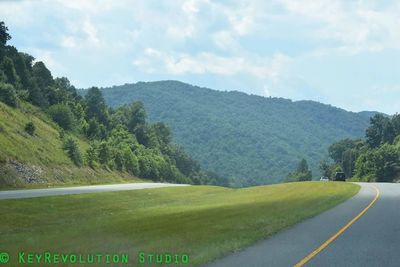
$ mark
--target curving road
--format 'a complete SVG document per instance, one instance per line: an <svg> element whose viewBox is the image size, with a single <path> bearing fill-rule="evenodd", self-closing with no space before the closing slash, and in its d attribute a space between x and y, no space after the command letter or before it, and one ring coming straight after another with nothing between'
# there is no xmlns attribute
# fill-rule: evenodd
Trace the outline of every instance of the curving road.
<svg viewBox="0 0 400 267"><path fill-rule="evenodd" d="M0 199L12 199L27 198L47 196L65 195L74 194L106 192L119 191L144 189L155 188L169 187L184 186L189 186L185 184L152 183L129 183L127 184L119 184L99 185L83 186L69 187L57 188L35 189L18 190L0 191Z"/></svg>
<svg viewBox="0 0 400 267"><path fill-rule="evenodd" d="M369 184L360 182L361 191L354 197L330 210L296 225L273 236L250 247L209 264L208 267L237 266L257 267L274 266L304 266L337 266L400 266L400 184L382 183ZM338 234L337 238L303 262L300 261L336 234ZM339 231L366 208L372 203L371 207L346 229L341 234ZM379 196L374 186L380 191ZM377 197L376 203L371 202Z"/></svg>

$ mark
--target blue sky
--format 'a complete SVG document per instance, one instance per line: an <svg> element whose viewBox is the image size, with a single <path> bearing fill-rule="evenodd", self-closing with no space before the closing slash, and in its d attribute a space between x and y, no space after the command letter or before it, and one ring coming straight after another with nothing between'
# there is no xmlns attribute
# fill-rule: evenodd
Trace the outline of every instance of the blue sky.
<svg viewBox="0 0 400 267"><path fill-rule="evenodd" d="M353 111L376 110L392 114L400 110L400 3L396 1L311 0L297 1L282 0L224 1L194 0L176 1L148 0L144 1L128 0L37 0L33 1L23 0L8 1L0 0L0 19L5 21L13 37L11 44L45 62L55 76L67 76L76 87L108 86L141 81L172 79L220 90L237 90L259 95L290 98L295 100L310 99L334 105Z"/></svg>

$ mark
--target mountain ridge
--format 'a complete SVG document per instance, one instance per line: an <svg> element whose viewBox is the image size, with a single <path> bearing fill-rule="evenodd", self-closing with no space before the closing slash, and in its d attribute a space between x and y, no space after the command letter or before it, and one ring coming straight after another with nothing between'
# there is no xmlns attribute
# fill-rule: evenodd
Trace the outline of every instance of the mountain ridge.
<svg viewBox="0 0 400 267"><path fill-rule="evenodd" d="M280 182L288 172L294 169L298 161L303 157L308 160L315 176L319 175L318 166L319 161L327 158L327 149L328 145L342 138L362 138L369 121L369 112L353 112L329 105L309 100L294 101L278 97L267 97L249 94L237 91L219 91L204 87L195 86L178 81L166 80L167 81L141 82L105 88L101 88L107 103L114 107L138 100L144 103L151 121L165 121L173 130L176 142L184 146L194 158L200 162L206 169L222 176L228 176L234 185L243 186L255 184Z"/></svg>

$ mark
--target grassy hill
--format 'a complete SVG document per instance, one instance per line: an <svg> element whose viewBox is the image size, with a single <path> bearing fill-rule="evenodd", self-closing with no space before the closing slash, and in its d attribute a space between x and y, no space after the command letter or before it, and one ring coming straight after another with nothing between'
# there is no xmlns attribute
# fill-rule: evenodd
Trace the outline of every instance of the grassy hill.
<svg viewBox="0 0 400 267"><path fill-rule="evenodd" d="M294 169L299 161L304 158L308 161L315 176L319 175L318 164L320 160L327 158L327 147L335 141L345 138L356 138L364 136L364 132L368 125L370 113L353 113L332 106L310 101L293 101L281 98L269 98L237 92L223 92L195 86L175 81L161 81L157 82L142 82L102 89L106 101L113 107L139 100L145 104L150 120L155 121L162 121L168 124L174 133L175 141L183 146L206 170L216 172L219 176L229 177L236 186L253 184L272 183L281 181L288 173Z"/></svg>
<svg viewBox="0 0 400 267"><path fill-rule="evenodd" d="M62 148L63 144L59 133L60 129L38 108L23 102L19 108L11 108L0 101L0 188L27 187L41 187L53 185L89 184L133 181L140 181L139 179L122 172L110 171L99 168L95 170L88 167L78 167L72 163L70 159ZM28 122L33 122L36 127L35 135L31 136L23 129ZM77 137L79 147L83 151L90 146L86 139Z"/></svg>

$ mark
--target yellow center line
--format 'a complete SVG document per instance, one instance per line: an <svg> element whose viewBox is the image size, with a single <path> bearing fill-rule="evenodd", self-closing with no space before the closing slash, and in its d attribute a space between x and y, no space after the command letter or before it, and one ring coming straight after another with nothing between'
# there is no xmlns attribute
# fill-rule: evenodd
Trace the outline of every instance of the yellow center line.
<svg viewBox="0 0 400 267"><path fill-rule="evenodd" d="M324 249L331 243L347 230L350 226L356 222L361 216L365 214L367 210L371 208L372 206L380 196L380 192L378 188L374 185L369 185L372 187L376 190L376 194L374 198L369 204L369 205L350 221L335 234L332 236L319 247L313 251L293 266L296 267L300 267L307 263L309 261Z"/></svg>

